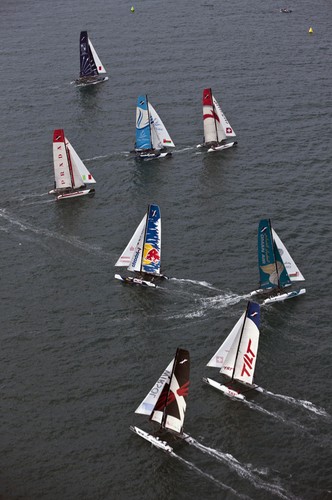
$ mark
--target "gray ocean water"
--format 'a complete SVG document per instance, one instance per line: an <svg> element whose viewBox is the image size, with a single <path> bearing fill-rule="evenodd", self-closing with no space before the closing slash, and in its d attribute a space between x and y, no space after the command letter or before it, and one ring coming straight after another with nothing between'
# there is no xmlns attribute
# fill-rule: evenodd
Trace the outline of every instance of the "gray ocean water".
<svg viewBox="0 0 332 500"><path fill-rule="evenodd" d="M1 170L0 230L1 272L1 324L0 499L27 499L254 499L295 498L321 500L332 498L331 271L331 80L331 2L327 0L305 1L285 5L280 1L138 0L131 14L131 2L24 0L0 2L2 89L0 96ZM306 278L307 295L262 309L261 334L255 380L280 398L265 393L248 397L249 404L232 401L202 383L203 375L220 380L218 372L205 366L245 309L248 293L257 286L257 226L261 218L269 217ZM149 424L133 412L174 355L177 346L189 349L191 356L191 381L184 429L197 440L196 446L176 445L174 458L166 455L128 431L133 423L149 430ZM162 269L173 279L152 290L125 286L114 280L114 264L151 202L160 204L162 218ZM58 203L46 193L53 187L52 132L61 127L97 181L95 197ZM134 144L136 97L145 92L162 117L177 147L170 160L137 165L129 153ZM202 154L196 148L203 135L201 97L204 87L211 87L237 135L238 147L220 154ZM79 73L78 37L86 28L109 74L108 82L90 89L78 89L71 83ZM292 14L280 14L279 8L292 7Z"/></svg>

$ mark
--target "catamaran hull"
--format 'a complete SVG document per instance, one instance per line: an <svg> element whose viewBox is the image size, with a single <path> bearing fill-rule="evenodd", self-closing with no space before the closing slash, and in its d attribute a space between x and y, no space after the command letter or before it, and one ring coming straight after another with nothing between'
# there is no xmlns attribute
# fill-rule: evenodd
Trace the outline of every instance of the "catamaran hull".
<svg viewBox="0 0 332 500"><path fill-rule="evenodd" d="M162 153L157 153L159 154L154 153L150 153L144 154L145 153L139 154L141 153L136 153L136 159L141 160L145 160L160 159L173 156L171 152L164 152Z"/></svg>
<svg viewBox="0 0 332 500"><path fill-rule="evenodd" d="M245 396L242 394L236 391L209 378L203 378L203 382L204 382L222 392L227 396L231 398L234 398L240 400L245 400Z"/></svg>
<svg viewBox="0 0 332 500"><path fill-rule="evenodd" d="M122 277L121 275L117 274L114 275L115 279L116 279L129 284L145 286L152 287L154 287L155 289L156 285L155 284L143 279L132 277Z"/></svg>
<svg viewBox="0 0 332 500"><path fill-rule="evenodd" d="M55 190L53 190L49 191L49 194L55 194L56 196L56 200L60 200L64 199L73 198L84 196L89 194L92 195L95 193L95 189L84 189L86 190L81 190L67 193L63 193L57 194L59 193Z"/></svg>
<svg viewBox="0 0 332 500"><path fill-rule="evenodd" d="M287 293L281 294L268 298L263 301L263 305L276 302L280 302L291 298L297 297L306 293L306 289L301 289L297 291L292 291Z"/></svg>
<svg viewBox="0 0 332 500"><path fill-rule="evenodd" d="M106 77L98 77L94 78L92 77L91 79L81 78L76 80L75 82L77 87L86 87L92 85L94 85L105 82L106 81L110 78Z"/></svg>
<svg viewBox="0 0 332 500"><path fill-rule="evenodd" d="M306 293L306 288L305 290L304 288L296 291L291 291L286 293L278 294L274 296L272 296L264 300L262 304L265 305L270 303L279 302L283 301L288 299L297 297ZM266 291L262 289L251 291L250 296L253 296L261 294L266 293Z"/></svg>
<svg viewBox="0 0 332 500"><path fill-rule="evenodd" d="M197 148L208 148L207 151L208 152L214 152L219 151L230 148L236 145L237 145L237 141L233 141L235 142L232 142L216 146L209 147L204 144L201 144L197 145Z"/></svg>
<svg viewBox="0 0 332 500"><path fill-rule="evenodd" d="M149 442L154 446L162 450L167 453L171 453L173 452L173 448L165 441L160 440L159 438L151 435L146 432L135 426L130 426L130 430L141 437Z"/></svg>

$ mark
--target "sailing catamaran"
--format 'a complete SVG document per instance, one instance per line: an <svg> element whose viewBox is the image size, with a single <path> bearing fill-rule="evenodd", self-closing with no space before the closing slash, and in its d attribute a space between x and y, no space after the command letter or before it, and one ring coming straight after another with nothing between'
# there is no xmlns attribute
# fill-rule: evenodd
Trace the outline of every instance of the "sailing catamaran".
<svg viewBox="0 0 332 500"><path fill-rule="evenodd" d="M66 138L63 129L56 129L53 134L53 156L55 180L53 189L48 193L56 195L57 200L72 198L94 193L95 189L88 186L96 182L72 146Z"/></svg>
<svg viewBox="0 0 332 500"><path fill-rule="evenodd" d="M236 137L235 133L214 96L213 96L211 88L203 89L203 115L204 137L204 143L196 146L199 148L207 148L208 152L220 151L231 147L237 144L236 140L232 142L227 141L229 138Z"/></svg>
<svg viewBox="0 0 332 500"><path fill-rule="evenodd" d="M275 231L272 227L270 219L263 219L259 222L258 233L258 264L260 276L260 289L251 292L251 295L255 295L268 292L272 292L271 296L263 301L264 304L281 301L301 295L307 292L304 288L299 290L282 293L285 288L299 281L305 281L305 279L283 243Z"/></svg>
<svg viewBox="0 0 332 500"><path fill-rule="evenodd" d="M259 340L260 308L259 304L249 301L246 310L241 316L223 343L206 366L220 368L220 373L229 378L229 382L224 385L209 378L203 378L203 381L221 391L229 397L244 400L245 397L241 391L231 386L234 382L243 385L245 391L259 387L253 383Z"/></svg>
<svg viewBox="0 0 332 500"><path fill-rule="evenodd" d="M164 124L154 108L148 100L147 95L140 95L137 100L136 115L136 137L135 150L133 151L138 159L147 159L162 158L171 156L171 152L167 151L167 147L171 147L174 148L175 146Z"/></svg>
<svg viewBox="0 0 332 500"><path fill-rule="evenodd" d="M172 452L173 448L165 441L160 438L168 434L184 439L190 438L188 435L183 433L183 427L186 409L186 401L189 389L190 363L189 351L178 348L175 357L167 367L135 412L136 413L149 416L149 420L158 424L158 436L149 433L135 426L129 427L132 431L148 441L155 446L166 452Z"/></svg>
<svg viewBox="0 0 332 500"><path fill-rule="evenodd" d="M92 43L86 31L82 31L80 34L80 77L76 81L76 85L81 86L94 85L108 80L108 76L103 76L106 72L106 71L92 44Z"/></svg>
<svg viewBox="0 0 332 500"><path fill-rule="evenodd" d="M138 273L137 277L124 277L115 273L115 278L128 283L153 287L157 287L153 281L157 278L163 278L167 279L166 276L162 275L160 270L161 264L161 216L159 206L155 204L150 204L148 209L129 242L114 266L123 267L127 267L128 270Z"/></svg>

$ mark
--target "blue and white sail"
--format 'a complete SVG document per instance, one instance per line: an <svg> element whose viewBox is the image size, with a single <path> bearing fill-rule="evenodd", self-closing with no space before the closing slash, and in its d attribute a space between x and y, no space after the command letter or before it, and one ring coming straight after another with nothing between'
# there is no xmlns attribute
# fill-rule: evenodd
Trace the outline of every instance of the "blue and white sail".
<svg viewBox="0 0 332 500"><path fill-rule="evenodd" d="M84 85L100 83L100 82L108 80L108 77L102 75L106 74L106 70L101 61L88 35L87 31L82 31L80 34L79 46L80 52L80 78L76 82L80 85Z"/></svg>
<svg viewBox="0 0 332 500"><path fill-rule="evenodd" d="M150 124L150 116L148 108L148 100L146 95L140 95L137 100L136 113L136 138L135 149L142 150L148 149L152 149L152 144Z"/></svg>
<svg viewBox="0 0 332 500"><path fill-rule="evenodd" d="M304 278L280 238L272 228L270 219L264 219L259 222L258 233L258 260L260 279L260 288L264 290L276 288L280 289L291 285L293 281L304 281Z"/></svg>
<svg viewBox="0 0 332 500"><path fill-rule="evenodd" d="M168 155L159 153L167 147L176 147L170 136L164 124L155 109L149 101L147 95L140 95L137 100L136 113L136 138L135 149L137 153L149 151L150 155L155 152L157 156L162 157Z"/></svg>

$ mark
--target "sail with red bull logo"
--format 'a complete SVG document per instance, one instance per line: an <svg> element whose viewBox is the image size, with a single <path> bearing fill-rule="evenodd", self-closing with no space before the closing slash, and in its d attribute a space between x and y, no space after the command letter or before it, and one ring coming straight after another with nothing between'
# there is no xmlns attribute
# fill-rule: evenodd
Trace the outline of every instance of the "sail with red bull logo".
<svg viewBox="0 0 332 500"><path fill-rule="evenodd" d="M203 117L204 139L204 143L197 146L198 147L203 147L208 148L208 152L226 149L237 144L237 141L230 142L226 140L230 138L237 137L235 133L214 96L213 96L211 88L207 88L203 90L203 97L202 101L203 107Z"/></svg>
<svg viewBox="0 0 332 500"><path fill-rule="evenodd" d="M56 195L57 200L71 198L85 195L90 193L94 193L94 189L88 185L97 183L73 147L65 136L63 129L55 129L53 135L53 158L55 182L55 187L48 193Z"/></svg>
<svg viewBox="0 0 332 500"><path fill-rule="evenodd" d="M183 428L187 404L187 400L189 389L190 367L190 358L189 351L184 349L178 348L174 358L165 370L139 406L136 410L135 413L149 416L149 420L159 424L159 431L166 431L184 438ZM164 449L164 451L169 451L167 442L161 441L166 444L166 448L160 445L160 440L151 434L146 435L146 433L140 429L134 426L130 429L156 446Z"/></svg>
<svg viewBox="0 0 332 500"><path fill-rule="evenodd" d="M215 381L210 379L202 379L207 383L217 388L229 396L245 399L242 393L228 386L234 381L252 388L258 387L253 382L257 356L260 331L259 332L260 320L260 305L254 302L248 302L246 310L241 316L223 343L208 363L207 366L219 368L221 373L229 380L228 384L222 385Z"/></svg>
<svg viewBox="0 0 332 500"><path fill-rule="evenodd" d="M306 281L284 244L280 238L272 227L270 219L263 219L259 222L258 231L258 263L260 279L260 289L251 293L255 294L266 291L279 292L277 296L264 300L265 305L270 302L284 300L305 293L305 289L294 291L284 294L280 293L284 288L289 286L298 281Z"/></svg>
<svg viewBox="0 0 332 500"><path fill-rule="evenodd" d="M161 272L161 215L159 206L155 204L150 204L148 208L147 212L140 223L131 239L115 264L118 267L126 267L129 271L133 271L138 273L145 278L149 276L156 277L162 277ZM115 278L125 280L120 275L116 275Z"/></svg>

